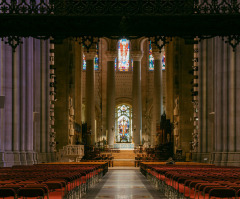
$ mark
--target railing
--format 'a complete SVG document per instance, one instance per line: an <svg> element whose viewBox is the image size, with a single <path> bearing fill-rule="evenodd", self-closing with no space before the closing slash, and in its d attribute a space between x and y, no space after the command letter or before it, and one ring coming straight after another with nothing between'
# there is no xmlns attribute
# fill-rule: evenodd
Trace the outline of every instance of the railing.
<svg viewBox="0 0 240 199"><path fill-rule="evenodd" d="M68 145L63 147L64 155L69 156L79 156L83 157L84 155L84 146L82 145Z"/></svg>
<svg viewBox="0 0 240 199"><path fill-rule="evenodd" d="M168 0L49 0L0 0L0 14L8 14L35 15L53 15L60 16L58 15L81 16L102 16L106 15L121 16L132 16L130 15L139 16L145 16L147 15L154 16L161 15L159 16L170 15L201 15L205 14L216 15L233 15L240 14L240 0Z"/></svg>
<svg viewBox="0 0 240 199"><path fill-rule="evenodd" d="M52 37L56 43L68 37L80 38L80 44L85 46L87 50L102 37L107 37L113 39L124 36L130 39L134 39L144 36L148 38L161 50L164 46L170 42L172 37L178 36L191 41L197 37L201 40L218 36L224 37L225 42L232 46L234 51L240 42L240 0L0 0L0 24L1 28L0 35L4 42L12 47L13 51L22 43L21 37L33 37L39 39L48 39Z"/></svg>

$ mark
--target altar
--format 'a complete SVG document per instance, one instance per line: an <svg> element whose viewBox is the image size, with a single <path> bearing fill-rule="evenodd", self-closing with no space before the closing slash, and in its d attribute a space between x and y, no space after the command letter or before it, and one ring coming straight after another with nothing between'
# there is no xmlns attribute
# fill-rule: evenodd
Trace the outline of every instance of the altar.
<svg viewBox="0 0 240 199"><path fill-rule="evenodd" d="M134 144L132 143L115 143L114 146L114 148L118 149L133 150L134 150Z"/></svg>

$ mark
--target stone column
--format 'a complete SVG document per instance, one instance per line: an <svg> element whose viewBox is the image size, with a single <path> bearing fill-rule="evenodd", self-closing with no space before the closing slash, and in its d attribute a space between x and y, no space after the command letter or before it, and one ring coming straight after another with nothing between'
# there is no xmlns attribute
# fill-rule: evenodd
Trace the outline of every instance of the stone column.
<svg viewBox="0 0 240 199"><path fill-rule="evenodd" d="M208 109L207 111L208 105L208 92L207 94L208 88L208 80L207 76L208 72L208 46L208 40L203 40L200 45L201 45L201 51L202 53L199 59L199 78L201 78L201 82L199 82L199 98L201 102L200 104L200 108L199 113L200 111L199 122L199 127L200 135L201 143L200 141L201 149L201 160L202 162L205 157L206 153L208 152L207 150L208 134L207 136L208 131L208 127L207 123L208 119Z"/></svg>
<svg viewBox="0 0 240 199"><path fill-rule="evenodd" d="M222 154L221 165L225 166L227 161L227 153L223 153L226 152L227 152L229 147L228 144L228 132L229 120L229 116L228 103L229 105L228 92L229 86L228 81L228 77L229 73L228 68L229 67L228 64L229 54L228 56L229 46L220 40L220 41L222 45L221 49L221 53L220 55L222 60L221 61L221 67L222 89L221 97L219 97L217 98L218 102L216 103L220 103L222 107L222 116L220 116L222 121L221 120L222 126L222 143L223 141L222 150ZM218 113L217 115L216 113L216 117L219 117Z"/></svg>
<svg viewBox="0 0 240 199"><path fill-rule="evenodd" d="M208 59L207 60L206 74L207 78L207 87L206 91L207 99L207 109L206 107L207 113L207 123L206 121L207 129L207 134L206 136L207 142L206 149L208 155L209 153L208 160L212 159L210 154L213 150L214 148L213 144L214 138L214 118L215 114L214 101L214 86L215 82L214 67L214 62L215 54L214 50L215 40L213 39L208 39L207 42L208 48L207 55L206 55Z"/></svg>
<svg viewBox="0 0 240 199"><path fill-rule="evenodd" d="M46 52L47 54L46 42L41 40L40 43L40 57L41 63L40 61L41 71L41 97L40 101L41 107L41 130L40 134L41 134L40 138L41 142L40 144L41 150L41 161L46 162L47 162L46 158L47 146L46 147L47 138L46 136L48 132L48 128L47 123L49 116L47 119L47 114L48 112L46 108L48 101L47 91L48 86L46 80L47 79L48 79L47 73L46 62Z"/></svg>
<svg viewBox="0 0 240 199"><path fill-rule="evenodd" d="M75 119L76 123L80 125L82 124L82 120L81 116L82 112L82 70L83 62L81 54L82 54L82 46L77 42L75 42L74 45L74 53L73 55L74 59L75 77ZM82 136L83 135L79 136L79 140L78 141L82 142Z"/></svg>
<svg viewBox="0 0 240 199"><path fill-rule="evenodd" d="M112 147L113 147L114 143L115 129L115 59L117 56L117 51L108 51L106 52L107 60L107 119L108 141L108 145Z"/></svg>
<svg viewBox="0 0 240 199"><path fill-rule="evenodd" d="M34 95L33 102L33 107L34 111L33 116L33 126L34 130L33 139L34 144L33 145L33 149L38 153L40 153L40 139L41 141L40 132L40 128L41 130L40 119L41 106L40 102L41 96L40 90L41 92L41 87L40 83L41 79L40 58L40 52L39 54L40 45L40 41L37 39L33 39L33 80L34 78L33 85L33 97Z"/></svg>
<svg viewBox="0 0 240 199"><path fill-rule="evenodd" d="M237 62L238 52L233 52L233 49L227 44L219 38L215 38L216 42L215 43L216 54L215 65L215 92L216 90L215 97L215 150L213 154L213 158L212 162L215 164L225 166L234 166L239 165L239 160L240 152L237 153L237 147L238 145L236 141L239 139L236 133L238 120L237 113L237 94L238 80L236 75L237 71Z"/></svg>
<svg viewBox="0 0 240 199"><path fill-rule="evenodd" d="M13 145L14 161L14 163L15 165L20 164L20 158L19 154L20 148L20 76L19 57L20 47L18 47L15 52L12 53L12 70L13 68L12 74L13 88L12 93L13 101L13 137L12 141Z"/></svg>
<svg viewBox="0 0 240 199"><path fill-rule="evenodd" d="M214 61L215 54L213 50L214 43L214 39L207 39L209 40L204 40L200 42L199 47L199 53L200 51L198 62L199 68L198 72L199 86L199 90L198 94L199 100L199 118L198 122L199 126L199 140L198 157L198 161L209 163L211 159L211 153L213 149L214 129L214 109L215 111L214 104L214 81L215 77L214 72Z"/></svg>
<svg viewBox="0 0 240 199"><path fill-rule="evenodd" d="M238 144L237 143L240 143L240 107L238 103L236 102L236 132L235 136L236 135L235 143L236 143L236 152L240 153L240 145ZM235 73L236 77L240 77L240 46L239 44L236 49L236 53L235 57L236 61L236 69ZM240 78L237 78L235 79L236 83L236 99L240 99Z"/></svg>
<svg viewBox="0 0 240 199"><path fill-rule="evenodd" d="M28 143L26 141L26 129L28 129L26 116L27 116L28 105L27 102L27 89L26 91L27 83L27 72L26 57L27 57L26 50L28 44L27 39L23 39L23 44L19 46L20 52L20 58L19 62L20 70L20 112L20 153L21 165L25 165L27 164L26 157L25 147Z"/></svg>
<svg viewBox="0 0 240 199"><path fill-rule="evenodd" d="M96 50L91 48L89 52L85 52L86 62L86 119L88 128L90 125L91 136L88 136L87 139L87 144L90 145L90 144L93 145L95 144L95 79L94 62L94 58L96 54Z"/></svg>
<svg viewBox="0 0 240 199"><path fill-rule="evenodd" d="M156 135L157 129L156 127L161 124L160 123L163 108L163 104L162 87L162 53L155 51L154 53L153 51L154 63L154 90L153 105L155 117L156 125L154 126L154 130L155 134L151 136L155 137ZM153 143L153 145L158 144L160 143Z"/></svg>
<svg viewBox="0 0 240 199"><path fill-rule="evenodd" d="M5 116L6 105L6 101L5 99L4 101L4 106L0 107L0 167L5 166L4 154L5 148L5 135L6 133L5 128L5 124L6 118L5 120L6 114ZM0 96L4 96L4 97L6 100L6 90L5 85L6 77L5 73L6 67L4 63L5 63L5 46L4 41L0 41L0 62L1 60L0 69Z"/></svg>
<svg viewBox="0 0 240 199"><path fill-rule="evenodd" d="M215 111L214 104L214 81L215 77L214 72L214 60L215 54L213 50L214 43L214 39L208 39L200 42L201 48L200 47L201 53L199 59L199 103L200 101L199 108L199 130L200 142L199 142L201 150L199 156L199 160L202 162L210 162L211 157L211 153L213 149L214 121L214 109Z"/></svg>
<svg viewBox="0 0 240 199"><path fill-rule="evenodd" d="M33 140L33 116L33 74L34 76L33 69L33 38L29 38L27 41L26 54L27 54L26 61L27 70L26 73L27 74L26 78L27 90L26 89L27 95L27 100L26 98L28 108L26 117L27 121L27 126L28 128L26 130L26 144L25 148L27 155L27 164L33 164Z"/></svg>
<svg viewBox="0 0 240 199"><path fill-rule="evenodd" d="M222 95L222 79L223 81L222 72L222 53L223 43L221 42L221 38L215 37L215 45L214 49L215 51L215 55L216 55L214 60L215 66L215 88L214 86L215 94L215 140L215 152L220 153L222 150L223 145L222 141L223 134L222 121L221 119L223 115L223 108L221 103L218 102L221 101ZM214 158L215 158L214 162L220 162L221 160L220 154L216 154Z"/></svg>
<svg viewBox="0 0 240 199"><path fill-rule="evenodd" d="M236 159L235 158L231 153L236 151L236 145L238 145L235 140L236 140L236 107L240 105L236 102L240 99L238 98L236 98L236 78L238 78L238 76L236 76L236 70L239 66L236 65L236 52L233 52L232 47L231 47L228 45L228 71L228 87L227 91L229 96L228 103L228 115L229 119L228 132L228 151L230 152L229 154L228 161L232 161Z"/></svg>
<svg viewBox="0 0 240 199"><path fill-rule="evenodd" d="M133 101L133 139L135 146L142 144L142 107L141 88L141 63L142 55L143 55L142 51L132 51L131 53L131 57L133 60L133 97L132 95Z"/></svg>

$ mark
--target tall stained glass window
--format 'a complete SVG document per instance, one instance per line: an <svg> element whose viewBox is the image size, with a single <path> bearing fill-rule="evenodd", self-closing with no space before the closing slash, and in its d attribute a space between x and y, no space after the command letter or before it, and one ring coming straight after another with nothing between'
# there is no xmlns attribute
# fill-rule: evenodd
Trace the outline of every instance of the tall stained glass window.
<svg viewBox="0 0 240 199"><path fill-rule="evenodd" d="M94 59L94 70L99 70L99 59L97 54Z"/></svg>
<svg viewBox="0 0 240 199"><path fill-rule="evenodd" d="M154 70L154 58L152 53L152 49L151 40L149 43L149 70L152 71Z"/></svg>
<svg viewBox="0 0 240 199"><path fill-rule="evenodd" d="M115 131L116 138L116 142L128 142L126 143L132 142L132 110L129 105L122 104L116 108L116 133Z"/></svg>
<svg viewBox="0 0 240 199"><path fill-rule="evenodd" d="M151 40L149 43L149 71L154 71L154 58L152 53L152 49ZM165 70L165 52L162 59L162 70Z"/></svg>
<svg viewBox="0 0 240 199"><path fill-rule="evenodd" d="M83 70L86 70L86 58L84 53L83 56Z"/></svg>
<svg viewBox="0 0 240 199"><path fill-rule="evenodd" d="M127 71L129 70L129 66L130 62L129 64L130 52L130 44L129 40L125 39L121 39L118 44L118 70L121 71Z"/></svg>
<svg viewBox="0 0 240 199"><path fill-rule="evenodd" d="M94 59L94 70L99 70L99 52L98 45L97 43L96 49L97 49L95 58Z"/></svg>
<svg viewBox="0 0 240 199"><path fill-rule="evenodd" d="M94 59L94 70L99 70L99 53L98 44L97 46L96 55ZM83 55L83 70L86 70L86 58L84 52Z"/></svg>
<svg viewBox="0 0 240 199"><path fill-rule="evenodd" d="M162 59L162 70L165 70L165 52Z"/></svg>
<svg viewBox="0 0 240 199"><path fill-rule="evenodd" d="M115 58L115 72L117 68L117 58Z"/></svg>

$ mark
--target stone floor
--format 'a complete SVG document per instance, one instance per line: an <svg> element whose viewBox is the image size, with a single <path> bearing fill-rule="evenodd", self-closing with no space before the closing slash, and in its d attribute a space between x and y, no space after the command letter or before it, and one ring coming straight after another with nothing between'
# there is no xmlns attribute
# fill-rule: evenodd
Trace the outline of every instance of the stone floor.
<svg viewBox="0 0 240 199"><path fill-rule="evenodd" d="M120 169L109 170L109 171L100 182L94 187L90 189L86 195L81 198L88 199L162 199L166 198L163 194L155 189L154 188L150 182L140 173L139 168L138 170L134 169L122 169L118 168Z"/></svg>

